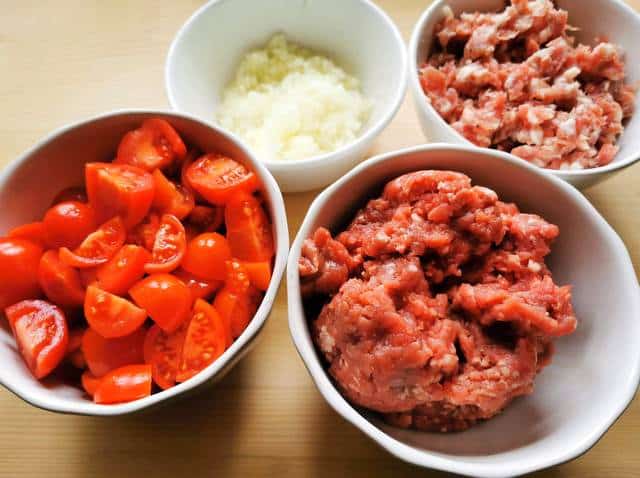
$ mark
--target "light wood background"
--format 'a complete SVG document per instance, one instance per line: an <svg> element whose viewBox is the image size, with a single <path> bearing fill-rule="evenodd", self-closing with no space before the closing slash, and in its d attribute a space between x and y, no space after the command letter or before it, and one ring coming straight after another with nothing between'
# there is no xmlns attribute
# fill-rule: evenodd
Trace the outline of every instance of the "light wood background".
<svg viewBox="0 0 640 478"><path fill-rule="evenodd" d="M288 334L284 284L260 344L214 389L148 414L106 419L59 415L35 409L1 388L0 393L0 477L96 477L305 476L444 476L404 464L387 454L336 415L319 395L296 353ZM0 165L5 165L52 129L95 113L126 107L168 108L164 90L163 67L168 46L177 29L203 1L101 0L0 0ZM538 475L548 477L640 477L640 403L637 399L604 438L583 457ZM635 166L585 193L623 238L639 271L640 263L640 166ZM374 153L386 151L423 142L412 106L406 101L397 117L377 141ZM429 0L377 0L394 19L408 40L412 27ZM293 237L315 193L286 196L290 230ZM640 0L630 2L640 8Z"/></svg>

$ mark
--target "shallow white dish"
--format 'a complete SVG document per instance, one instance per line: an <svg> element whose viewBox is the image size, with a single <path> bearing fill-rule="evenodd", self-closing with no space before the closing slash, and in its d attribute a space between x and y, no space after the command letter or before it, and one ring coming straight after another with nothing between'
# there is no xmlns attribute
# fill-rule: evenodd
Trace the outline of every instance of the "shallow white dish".
<svg viewBox="0 0 640 478"><path fill-rule="evenodd" d="M41 382L33 377L24 363L4 319L0 319L0 384L31 404L51 411L92 415L118 415L136 411L170 399L220 378L246 354L268 318L285 268L289 242L286 213L282 196L274 179L262 164L255 160L236 138L197 119L181 114L147 110L123 110L105 114L63 127L42 139L32 148L13 161L0 173L0 234L4 234L14 226L41 218L57 192L67 187L81 185L84 181L84 163L94 161L111 161L114 157L117 146L124 133L139 126L144 119L151 117L163 117L175 127L187 144L196 146L202 151L216 151L226 154L243 163L256 173L263 186L262 190L272 222L276 246L275 264L270 285L256 314L241 336L215 362L191 379L172 388L129 403L113 405L98 405L89 400L80 388L48 378Z"/></svg>
<svg viewBox="0 0 640 478"><path fill-rule="evenodd" d="M394 116L405 96L407 77L407 57L405 44L398 30L391 20L382 10L369 0L213 0L197 10L178 32L169 50L165 68L165 83L170 104L174 110L188 113L209 122L213 122L220 93L233 77L240 60L248 51L263 46L276 32L282 32L293 41L330 57L348 72L360 79L363 93L373 104L369 120L357 140L334 152L302 160L263 161L285 192L305 191L325 186L339 177L364 158L374 140Z"/></svg>
<svg viewBox="0 0 640 478"><path fill-rule="evenodd" d="M489 11L497 11L504 7L504 0L436 0L422 15L414 28L409 45L409 83L417 114L425 136L430 141L438 141L456 144L472 145L472 143L462 136L444 121L431 105L423 91L418 78L418 72L420 65L427 57L433 41L433 32L436 25L443 17L443 7L448 4L456 15L462 12ZM555 4L569 12L569 24L580 29L572 33L582 43L593 44L596 36L604 36L610 41L621 46L626 54L626 82L632 84L640 81L640 51L637 47L640 37L640 16L630 7L620 0L558 0ZM561 178L579 188L585 188L600 182L613 174L631 165L640 159L640 94L636 98L636 112L626 124L624 132L617 143L621 148L611 163L603 167L571 171L547 170L551 174Z"/></svg>
<svg viewBox="0 0 640 478"><path fill-rule="evenodd" d="M584 196L568 184L513 156L492 150L459 145L431 144L384 154L366 161L321 193L311 205L290 252L287 275L289 324L294 343L321 394L338 413L395 456L414 464L477 477L505 477L527 473L575 458L593 446L625 409L635 394L640 378L640 289L628 252L619 237ZM426 433L390 427L372 414L356 409L343 398L328 375L313 345L301 298L297 264L303 242L318 226L339 227L352 218L355 210L379 192L385 182L404 173L422 169L444 169L463 172L472 178L473 183L493 188L502 200L515 201L523 212L537 213L560 227L560 236L554 244L548 263L558 284L573 284L573 302L579 322L575 334L557 340L553 363L537 377L534 394L516 400L499 416L463 432L450 434Z"/></svg>

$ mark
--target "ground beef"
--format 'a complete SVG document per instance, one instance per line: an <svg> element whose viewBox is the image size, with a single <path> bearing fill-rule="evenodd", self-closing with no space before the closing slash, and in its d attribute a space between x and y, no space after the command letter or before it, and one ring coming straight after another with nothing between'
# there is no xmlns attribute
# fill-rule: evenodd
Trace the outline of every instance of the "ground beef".
<svg viewBox="0 0 640 478"><path fill-rule="evenodd" d="M551 0L514 0L500 13L463 13L456 18L447 7L444 19L436 27L436 41L432 52L419 71L422 87L434 109L458 132L476 145L510 152L539 166L554 169L581 169L606 165L612 161L618 150L616 142L623 130L623 121L633 114L636 89L624 83L624 63L622 50L614 44L596 39L596 46L576 45L567 22L567 11L555 8Z"/></svg>
<svg viewBox="0 0 640 478"><path fill-rule="evenodd" d="M553 240L560 234L558 228L536 215L520 213L516 205L502 202L493 190L473 185L464 174L444 171L419 171L398 177L386 184L381 197L372 200L358 212L348 228L333 238L328 230L320 227L304 244L298 266L306 303L322 302L319 314L312 321L313 337L342 393L355 404L381 413L392 424L425 430L458 431L497 414L515 397L532 392L535 375L551 361L553 339L571 333L576 327L569 286L557 286L544 262Z"/></svg>

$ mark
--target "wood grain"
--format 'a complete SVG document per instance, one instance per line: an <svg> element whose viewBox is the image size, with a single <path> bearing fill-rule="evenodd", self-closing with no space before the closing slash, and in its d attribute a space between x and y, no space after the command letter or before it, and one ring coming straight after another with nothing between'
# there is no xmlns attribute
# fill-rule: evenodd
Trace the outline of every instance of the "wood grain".
<svg viewBox="0 0 640 478"><path fill-rule="evenodd" d="M387 454L337 416L317 393L289 338L284 284L269 322L258 346L216 388L147 414L107 419L59 415L33 408L5 390L0 390L0 477L76 477L271 476L445 476L406 465ZM169 43L179 27L202 2L194 0L156 2L149 0L59 0L55 2L1 0L0 5L0 165L5 165L50 130L92 114L124 107L168 108L163 87L163 64ZM640 477L640 406L637 399L611 430L589 453L572 462L541 473L538 477ZM640 166L635 166L585 193L625 241L638 272L640 265ZM407 99L397 117L378 139L374 154L423 142L411 104ZM379 0L408 38L415 20L429 2L424 0ZM291 234L295 234L315 193L286 196Z"/></svg>

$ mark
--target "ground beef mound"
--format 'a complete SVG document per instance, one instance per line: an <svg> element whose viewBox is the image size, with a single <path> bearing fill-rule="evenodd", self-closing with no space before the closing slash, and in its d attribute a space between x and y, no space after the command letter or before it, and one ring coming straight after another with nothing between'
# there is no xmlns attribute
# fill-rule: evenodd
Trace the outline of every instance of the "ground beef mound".
<svg viewBox="0 0 640 478"><path fill-rule="evenodd" d="M436 40L431 54L419 71L422 88L433 107L456 131L478 146L495 148L512 153L539 166L554 169L581 169L606 165L612 161L618 150L616 142L623 129L623 121L634 113L635 89L625 83L623 53L617 45L597 39L594 47L576 43L570 32L567 11L555 8L551 0L514 0L500 13L464 13L455 18L449 8L435 30Z"/></svg>
<svg viewBox="0 0 640 478"><path fill-rule="evenodd" d="M571 333L576 327L569 286L556 286L544 260L560 230L537 215L520 213L515 204L502 203L491 189L473 185L464 174L444 171L419 171L398 177L387 184L380 198L372 200L358 212L349 227L333 239L329 231L321 227L305 242L298 266L306 304L321 304L320 312L312 322L314 340L328 364L329 371L346 397L353 403L381 413L392 424L424 430L458 431L497 414L514 398L532 392L535 375L551 360L553 339Z"/></svg>

